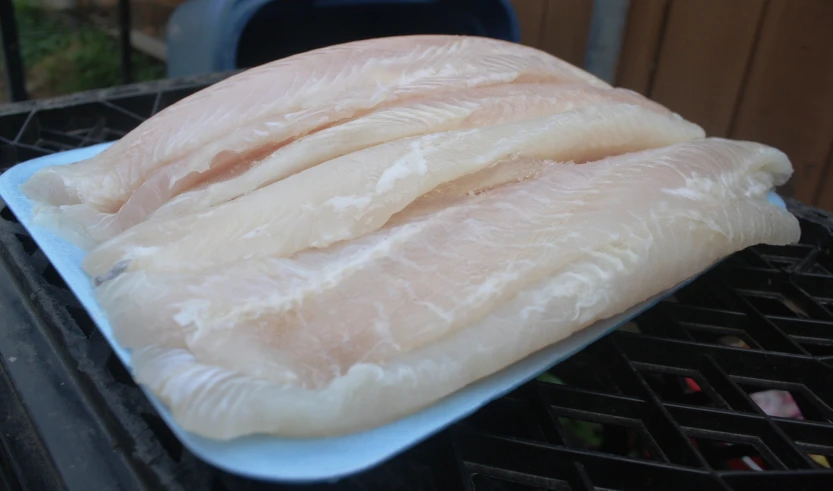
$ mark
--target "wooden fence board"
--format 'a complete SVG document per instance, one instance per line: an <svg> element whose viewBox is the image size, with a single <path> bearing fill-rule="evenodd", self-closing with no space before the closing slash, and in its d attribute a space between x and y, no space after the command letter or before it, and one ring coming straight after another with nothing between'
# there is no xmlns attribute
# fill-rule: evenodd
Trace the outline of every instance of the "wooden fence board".
<svg viewBox="0 0 833 491"><path fill-rule="evenodd" d="M547 0L513 0L513 5L520 24L521 32L521 43L525 45L537 48L541 46L541 39L545 21L545 14L547 6Z"/></svg>
<svg viewBox="0 0 833 491"><path fill-rule="evenodd" d="M593 6L593 0L549 0L546 5L545 20L540 48L579 67L583 66Z"/></svg>
<svg viewBox="0 0 833 491"><path fill-rule="evenodd" d="M741 98L739 109L730 136L737 139L758 141L779 148L790 156L796 171L786 192L793 192L798 199L812 204L819 198L822 203L831 203L833 190L830 181L819 186L827 165L833 140L833 0L770 0L761 30L759 42Z"/></svg>
<svg viewBox="0 0 833 491"><path fill-rule="evenodd" d="M728 132L753 52L766 0L674 0L670 7L653 82L649 95L653 99L703 127L710 136L725 136Z"/></svg>
<svg viewBox="0 0 833 491"><path fill-rule="evenodd" d="M626 29L617 70L617 85L646 95L649 90L655 66L669 1L665 0L631 0Z"/></svg>

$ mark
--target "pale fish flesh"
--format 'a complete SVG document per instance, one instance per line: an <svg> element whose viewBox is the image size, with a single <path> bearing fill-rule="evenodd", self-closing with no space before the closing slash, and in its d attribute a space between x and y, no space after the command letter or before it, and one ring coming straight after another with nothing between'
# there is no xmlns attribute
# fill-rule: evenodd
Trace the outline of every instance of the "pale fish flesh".
<svg viewBox="0 0 833 491"><path fill-rule="evenodd" d="M632 104L608 104L589 106L558 114L481 128L451 131L395 140L327 161L206 211L146 221L93 249L84 261L84 268L92 276L111 276L114 267L118 270L143 268L158 271L191 271L261 255L287 256L310 247L322 248L341 240L348 240L380 228L394 214L422 195L445 183L489 168L507 159L544 159L579 162L701 138L705 135L701 128L673 114L653 111Z"/></svg>
<svg viewBox="0 0 833 491"><path fill-rule="evenodd" d="M512 43L485 38L452 36L406 36L359 41L310 51L248 70L190 96L165 109L142 124L104 152L86 161L68 166L49 167L38 172L23 186L24 192L33 200L51 205L85 204L104 212L114 213L127 204L143 210L147 201L164 200L242 161L260 158L294 138L354 117L381 105L445 90L521 82L549 82L582 83L607 88L608 84L585 72L542 51Z"/></svg>
<svg viewBox="0 0 833 491"><path fill-rule="evenodd" d="M453 90L426 97L408 99L400 104L383 106L366 115L316 132L287 144L262 159L246 162L214 175L212 179L167 201L164 193L153 193L151 199L133 199L117 213L105 213L87 204L45 207L38 212L36 223L60 232L62 236L86 249L92 248L151 216L153 218L201 211L233 199L323 162L376 145L407 137L459 129L476 128L554 114L595 104L629 103L669 115L670 111L638 94L622 89L603 89L584 84L529 84L519 83Z"/></svg>
<svg viewBox="0 0 833 491"><path fill-rule="evenodd" d="M299 437L341 434L374 427L410 413L575 332L680 283L737 250L759 243L779 245L797 242L801 230L793 215L767 201L767 192L789 179L793 169L783 152L756 143L706 139L615 156L583 164L539 162L534 178L508 183L477 194L438 195L413 202L382 227L322 249L305 249L289 257L259 256L188 273L143 270L127 271L98 286L97 293L121 342L134 349L132 361L137 379L165 401L183 428L219 440L258 432Z"/></svg>

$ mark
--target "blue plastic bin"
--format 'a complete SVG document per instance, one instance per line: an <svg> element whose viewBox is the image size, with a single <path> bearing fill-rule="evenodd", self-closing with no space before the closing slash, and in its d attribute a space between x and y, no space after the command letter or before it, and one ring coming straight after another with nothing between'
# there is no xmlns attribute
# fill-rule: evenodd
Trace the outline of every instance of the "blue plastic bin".
<svg viewBox="0 0 833 491"><path fill-rule="evenodd" d="M519 42L520 28L510 0L191 0L177 7L168 23L168 77L179 77L254 66L297 53L330 45L362 39L396 35L419 34L450 34L477 35Z"/></svg>

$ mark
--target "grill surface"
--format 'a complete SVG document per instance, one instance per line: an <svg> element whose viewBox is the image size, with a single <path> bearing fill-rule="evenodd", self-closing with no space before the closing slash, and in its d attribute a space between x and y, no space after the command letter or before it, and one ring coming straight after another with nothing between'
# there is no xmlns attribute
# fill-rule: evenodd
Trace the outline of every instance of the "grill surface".
<svg viewBox="0 0 833 491"><path fill-rule="evenodd" d="M833 217L795 202L787 203L802 222L802 243L788 248L756 247L737 254L675 296L521 388L381 466L341 482L302 488L350 490L618 490L713 489L718 490L833 489L833 365ZM95 489L219 491L293 489L245 480L209 467L182 447L160 419L54 269L7 208L0 212L0 314L0 489L36 491L58 489L86 491ZM4 167L41 155L116 139L165 106L228 75L220 75L140 85L0 108L0 164ZM768 416L755 401L768 389L792 396L801 417Z"/></svg>

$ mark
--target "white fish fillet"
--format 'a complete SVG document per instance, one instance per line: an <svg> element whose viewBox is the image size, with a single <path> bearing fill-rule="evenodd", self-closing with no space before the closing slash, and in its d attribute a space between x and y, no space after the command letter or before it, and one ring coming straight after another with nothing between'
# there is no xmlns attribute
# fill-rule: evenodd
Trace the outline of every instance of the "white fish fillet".
<svg viewBox="0 0 833 491"><path fill-rule="evenodd" d="M236 170L239 174L179 195L161 206L152 216L157 217L202 211L240 196L325 161L393 140L430 133L480 127L555 114L594 104L627 103L643 106L647 109L670 115L670 111L638 94L622 89L602 89L586 85L564 84L508 84L445 92L435 96L413 99L394 106L384 107L359 118L317 132L288 144L248 169ZM85 248L90 248L111 238L143 220L162 199L161 194L155 203L146 202L142 210L128 207L116 213L104 213L89 205L71 205L41 210L36 221L39 225L56 230L64 229L62 235Z"/></svg>
<svg viewBox="0 0 833 491"><path fill-rule="evenodd" d="M136 214L147 208L148 202L157 204L239 161L264 156L284 142L330 124L348 119L380 105L444 90L520 82L556 82L583 83L608 88L607 84L580 69L543 52L516 44L485 38L448 36L408 36L359 41L312 51L270 63L235 76L201 91L163 110L96 157L70 166L51 167L37 172L22 188L32 200L52 205L86 204L105 212L114 212L126 206Z"/></svg>
<svg viewBox="0 0 833 491"><path fill-rule="evenodd" d="M607 158L586 164L544 164L534 178L502 186L475 196L442 196L439 207L430 199L409 206L378 231L319 250L305 250L290 258L258 257L195 273L126 272L98 287L97 293L121 342L136 349L132 361L138 381L161 397L185 429L220 440L257 432L303 437L351 432L376 426L419 409L594 322L620 312L692 276L731 253L759 242L778 245L797 242L800 232L796 218L766 200L767 191L789 179L793 169L783 152L755 143L708 139Z"/></svg>
<svg viewBox="0 0 833 491"><path fill-rule="evenodd" d="M145 268L160 271L196 270L259 255L286 256L310 247L325 247L338 241L354 238L381 227L391 216L422 195L442 184L490 167L506 159L547 159L578 162L700 138L704 136L701 128L675 115L658 113L628 103L587 107L553 115L483 128L445 132L397 140L325 162L207 211L144 222L93 249L84 261L84 268L92 276L111 276L113 270Z"/></svg>
<svg viewBox="0 0 833 491"><path fill-rule="evenodd" d="M153 217L204 210L235 198L317 164L357 151L394 140L424 134L488 126L560 113L592 105L622 103L638 105L660 113L671 114L668 109L638 94L625 89L605 89L587 85L565 84L509 84L448 92L377 110L363 117L321 131L296 141L280 149L245 173L177 196L155 212Z"/></svg>

